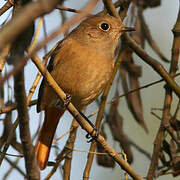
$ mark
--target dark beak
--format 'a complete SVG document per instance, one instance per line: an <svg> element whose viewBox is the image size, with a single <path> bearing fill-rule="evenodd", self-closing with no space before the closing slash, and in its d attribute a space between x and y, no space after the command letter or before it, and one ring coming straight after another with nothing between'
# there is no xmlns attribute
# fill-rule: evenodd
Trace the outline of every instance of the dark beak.
<svg viewBox="0 0 180 180"><path fill-rule="evenodd" d="M135 31L135 28L131 27L125 27L120 31L123 32L128 32Z"/></svg>

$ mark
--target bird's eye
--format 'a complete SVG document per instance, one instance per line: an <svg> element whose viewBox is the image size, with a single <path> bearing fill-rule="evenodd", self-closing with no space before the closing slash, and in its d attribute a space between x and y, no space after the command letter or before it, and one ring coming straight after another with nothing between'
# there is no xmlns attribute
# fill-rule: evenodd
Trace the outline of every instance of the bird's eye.
<svg viewBox="0 0 180 180"><path fill-rule="evenodd" d="M105 23L101 23L103 24L100 24L100 29L104 31L108 31L110 28L109 24Z"/></svg>

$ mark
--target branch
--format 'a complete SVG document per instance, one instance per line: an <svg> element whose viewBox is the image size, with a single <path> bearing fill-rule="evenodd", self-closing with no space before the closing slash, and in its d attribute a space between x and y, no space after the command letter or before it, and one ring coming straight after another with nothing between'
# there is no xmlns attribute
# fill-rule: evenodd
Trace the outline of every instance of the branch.
<svg viewBox="0 0 180 180"><path fill-rule="evenodd" d="M17 106L14 104L7 106L0 109L0 114L7 113L9 112L17 109ZM28 105L29 107L37 104L37 100L32 100Z"/></svg>
<svg viewBox="0 0 180 180"><path fill-rule="evenodd" d="M130 166L127 162L122 159L121 158L117 152L109 145L101 135L99 135L96 139L101 145L116 162L126 171L127 171L129 175L135 179L142 180L143 178L137 174L136 173ZM45 68L41 62L36 59L37 60L33 60L33 61L39 70L47 81L49 85L53 88L56 93L65 104L66 95L58 85L52 77L50 73ZM71 114L78 122L85 131L89 134L91 134L92 138L95 138L96 136L96 132L91 125L89 125L85 119L84 119L73 105L72 103L69 103L67 107L68 110Z"/></svg>
<svg viewBox="0 0 180 180"><path fill-rule="evenodd" d="M69 151L70 149L70 153L66 153L68 154L66 155L64 164L63 169L63 179L65 180L69 180L70 178L71 163L72 161L72 153L71 149L75 148L74 147L74 145L77 133L77 130L79 126L78 122L74 119L73 120L71 127L73 129L70 133L69 137L66 144L64 148L65 149Z"/></svg>
<svg viewBox="0 0 180 180"><path fill-rule="evenodd" d="M164 62L169 62L169 61L161 51L159 47L154 40L149 29L148 25L146 23L145 19L143 15L143 10L145 10L141 7L139 7L138 15L140 19L142 30L143 34L144 34L147 41L151 47Z"/></svg>
<svg viewBox="0 0 180 180"><path fill-rule="evenodd" d="M121 53L120 54L118 58L114 68L111 76L110 79L107 84L104 90L104 92L101 98L102 100L101 99L100 109L99 109L96 121L96 128L99 129L101 124L102 119L104 114L104 110L106 103L107 97L109 93L109 91L115 76L123 59L122 57L123 57ZM94 156L94 154L93 153L89 153L88 156L88 161L87 161L85 169L83 175L84 180L89 178L89 175L93 160ZM92 142L91 147L90 146L89 152L94 152L96 148L96 142L94 142L96 141Z"/></svg>
<svg viewBox="0 0 180 180"><path fill-rule="evenodd" d="M124 36L125 40L129 46L129 47L133 49L134 52L155 70L166 82L170 87L176 94L180 99L180 89L178 85L177 84L168 73L161 64L146 53L135 41L126 34L122 35Z"/></svg>
<svg viewBox="0 0 180 180"><path fill-rule="evenodd" d="M75 13L81 13L81 11L76 9L69 8L63 7L59 5L55 7L57 8L55 9L64 10L62 11L67 11Z"/></svg>
<svg viewBox="0 0 180 180"><path fill-rule="evenodd" d="M35 156L35 153L30 134L29 123L29 119L27 107L27 103L25 91L24 82L24 73L23 69L22 71L14 75L14 87L15 97L17 104L17 108L19 121L20 135L21 140L25 159L26 172L27 172L28 179L40 179L39 169L38 168Z"/></svg>
<svg viewBox="0 0 180 180"><path fill-rule="evenodd" d="M2 6L4 7L0 8L0 16L4 13L10 8L13 6L14 2L14 0L9 0Z"/></svg>
<svg viewBox="0 0 180 180"><path fill-rule="evenodd" d="M174 90L172 86L168 83L169 86L166 86L165 98L164 103L164 109L161 124L158 131L154 144L153 154L151 163L149 168L148 175L148 180L149 180L153 179L157 165L158 165L158 161L161 149L161 145L164 138L166 128L165 130L165 128L169 123L170 112L172 100L172 90ZM173 77L174 77L178 67L178 61L180 49L180 8L177 20L175 25L173 29L174 39L172 49L172 53L170 71L170 76Z"/></svg>
<svg viewBox="0 0 180 180"><path fill-rule="evenodd" d="M59 2L59 0L37 0L39 1L29 3L20 10L18 14L2 28L0 32L0 51L8 44L6 43L11 43L15 38L16 37L32 23L38 17L51 12L56 6ZM13 32L12 30L13 28Z"/></svg>
<svg viewBox="0 0 180 180"><path fill-rule="evenodd" d="M6 143L3 148L3 150L1 154L0 161L0 167L1 165L3 160L9 147L9 145L10 145L12 140L14 136L15 130L17 127L18 123L18 119L17 118L15 122L14 122L12 127L9 133L9 135L6 141Z"/></svg>
<svg viewBox="0 0 180 180"><path fill-rule="evenodd" d="M19 158L17 158L15 162L12 162L9 158L5 157L5 159L11 166L12 170L16 169L24 178L26 178L26 174L23 172L21 168L17 166L17 164L19 160ZM3 178L5 179L8 175L7 172L5 176L7 176ZM11 170L10 168L9 172ZM17 162L17 163L16 164L16 162ZM10 175L10 174L9 173L9 175Z"/></svg>

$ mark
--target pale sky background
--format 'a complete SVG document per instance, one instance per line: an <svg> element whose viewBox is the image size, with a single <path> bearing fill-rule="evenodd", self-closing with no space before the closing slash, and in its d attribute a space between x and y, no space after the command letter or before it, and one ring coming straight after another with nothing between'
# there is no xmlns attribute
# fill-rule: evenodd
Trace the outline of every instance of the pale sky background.
<svg viewBox="0 0 180 180"><path fill-rule="evenodd" d="M141 147L150 153L152 152L153 144L159 125L159 121L150 114L150 109L153 107L163 107L164 97L164 88L163 90L164 83L162 83L141 91L144 108L144 117L149 129L149 134L145 133L134 120L128 109L124 98L120 99L119 109L121 114L124 118L124 125L125 131L129 138L133 140ZM145 19L150 28L153 37L156 41L167 58L171 59L171 50L173 39L173 35L171 31L176 20L179 6L179 1L177 0L172 1L168 0L163 0L161 7L145 10ZM115 180L124 179L124 173L118 165L113 169L100 167L96 164L96 160L94 160L89 180ZM87 153L74 152L73 157L71 179L76 180L82 179L83 173L87 158ZM142 176L146 175L148 170L150 161L144 156L138 152L133 147L134 159L132 167L136 172ZM143 85L156 80L160 80L160 76L148 65L143 62L140 58L136 57L135 62L143 66L143 75L140 79L140 84ZM48 34L59 26L61 22L58 10L56 10L45 16ZM25 69L26 73L26 89L27 95L36 75L37 69L30 60ZM56 132L57 136L59 137L69 129L72 117L69 113L66 113L62 119ZM32 107L29 112L30 116L31 135L35 132L38 127L40 116L41 115L36 113L36 108ZM88 150L89 146L85 137L86 133L80 128L78 134L75 149ZM75 2L71 0L65 2L64 6L72 8L79 9L83 6L82 1L85 5L85 1L79 0ZM9 168L9 164L4 160L0 168L0 180ZM22 179L22 176L15 170L7 179ZM160 60L156 54L147 45L146 48L147 52L153 57L158 60ZM111 136L107 141L118 151L120 151L118 143L111 142ZM97 108L95 104L91 104L86 112L89 114ZM59 170L52 176L52 180L61 179L60 171ZM41 172L42 179L46 176L51 169L49 166L46 170ZM59 37L51 42L48 47L49 51L61 37ZM160 180L167 180L176 179L171 176L163 176L157 179ZM67 136L58 143L58 147L62 149ZM24 166L24 161L20 159L19 163L23 171L25 171ZM50 161L55 159L54 151L51 151ZM95 13L99 12L102 8L101 4L95 9ZM7 153L17 154L17 152L9 148ZM0 25L4 18L9 13L7 13L0 18ZM13 113L13 119L17 118L15 110ZM39 53L40 57L45 54L43 50ZM37 89L36 92L32 99L37 99ZM2 132L2 122L0 122L0 132ZM67 13L68 16L72 16L74 13ZM5 1L0 1L0 7L4 2ZM40 38L43 38L43 33L41 33ZM169 70L168 64L165 69ZM9 159L15 160L14 156ZM96 116L92 118L93 123ZM109 132L108 127L105 132ZM12 94L10 90L10 95ZM7 94L5 98L7 99ZM120 94L122 94L121 90Z"/></svg>

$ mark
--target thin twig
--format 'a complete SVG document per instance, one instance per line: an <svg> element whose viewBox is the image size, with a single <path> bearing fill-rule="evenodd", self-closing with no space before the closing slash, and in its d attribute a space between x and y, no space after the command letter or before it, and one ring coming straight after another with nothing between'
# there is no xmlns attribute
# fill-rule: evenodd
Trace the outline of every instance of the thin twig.
<svg viewBox="0 0 180 180"><path fill-rule="evenodd" d="M12 162L11 162L9 158L5 157L5 159L13 168L14 169L15 168L24 178L27 177L25 173L23 172L21 168L16 165L16 163Z"/></svg>
<svg viewBox="0 0 180 180"><path fill-rule="evenodd" d="M2 73L6 60L7 57L9 53L10 49L10 45L7 45L2 51L1 53L0 51L0 80L2 77ZM0 106L1 108L4 104L4 87L2 86L0 86Z"/></svg>
<svg viewBox="0 0 180 180"><path fill-rule="evenodd" d="M13 6L14 2L14 0L9 0L2 6L4 7L0 8L0 16Z"/></svg>
<svg viewBox="0 0 180 180"><path fill-rule="evenodd" d="M23 155L22 154L18 155L13 154L5 153L6 156L19 157L21 157L22 159ZM3 154L0 150L0 154L2 155Z"/></svg>
<svg viewBox="0 0 180 180"><path fill-rule="evenodd" d="M63 149L63 151L57 156L56 163L54 163L53 168L50 172L46 177L45 180L49 180L56 171L58 167L60 162L63 160L64 160L64 159L68 154L69 153L72 151L70 150L67 151L67 149Z"/></svg>
<svg viewBox="0 0 180 180"><path fill-rule="evenodd" d="M64 137L68 134L73 130L72 126L69 130L59 137L53 140L53 143L55 143Z"/></svg>
<svg viewBox="0 0 180 180"><path fill-rule="evenodd" d="M154 40L148 27L145 21L143 14L143 8L141 7L139 7L138 15L139 15L141 22L142 32L143 32L145 36L147 41L148 41L149 44L152 48L159 56L164 62L170 62L164 55L161 51L159 47Z"/></svg>
<svg viewBox="0 0 180 180"><path fill-rule="evenodd" d="M108 12L110 14L114 16L119 19L120 19L119 15L116 10L115 6L112 1L113 0L103 0L104 5Z"/></svg>
<svg viewBox="0 0 180 180"><path fill-rule="evenodd" d="M16 110L17 106L14 104L11 105L6 107L1 108L0 110L0 114L7 113L11 111ZM37 104L37 100L32 100L29 104L28 106L30 107Z"/></svg>
<svg viewBox="0 0 180 180"><path fill-rule="evenodd" d="M81 10L78 10L70 8L63 7L59 5L57 5L56 8L57 9L65 11L67 11L75 13L81 13Z"/></svg>
<svg viewBox="0 0 180 180"><path fill-rule="evenodd" d="M18 123L18 119L16 119L16 120L13 124L13 126L10 132L9 131L9 136L8 137L5 145L4 145L2 153L0 157L0 167L1 165L3 160L6 154L7 150L8 149L11 142L14 136L15 130L17 127Z"/></svg>

